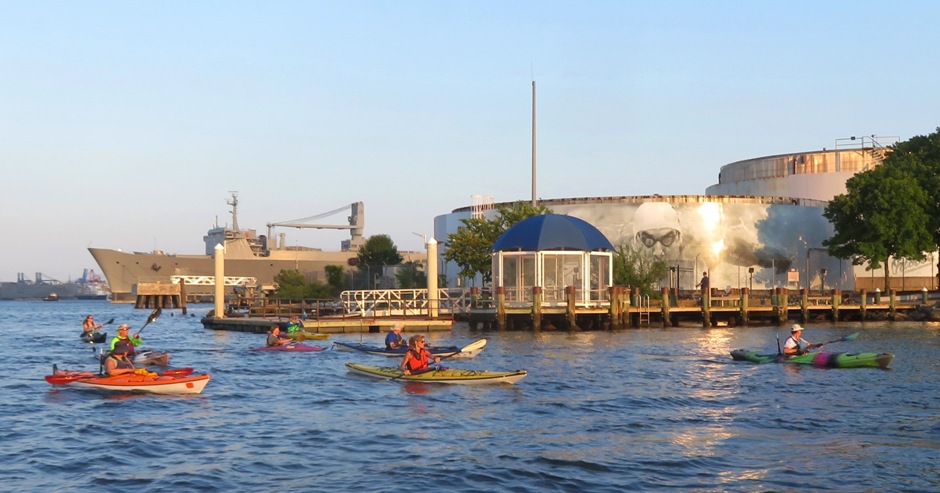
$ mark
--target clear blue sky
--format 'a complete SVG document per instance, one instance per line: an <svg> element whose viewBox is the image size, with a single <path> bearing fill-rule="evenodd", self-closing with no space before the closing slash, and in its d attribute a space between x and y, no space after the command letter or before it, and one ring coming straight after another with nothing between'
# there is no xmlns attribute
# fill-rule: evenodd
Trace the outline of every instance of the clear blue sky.
<svg viewBox="0 0 940 493"><path fill-rule="evenodd" d="M470 204L471 194L492 195L498 202L531 198L531 80L538 88L538 195L544 198L646 195L703 194L724 164L754 157L832 147L836 139L857 135L897 136L904 140L933 132L940 124L940 99L937 92L940 2L751 2L509 1L243 2L1 1L0 11L0 282L39 272L62 281L79 277L83 268L97 268L86 247L201 254L204 232L216 222L229 222L226 203L230 189L240 192L240 226L264 230L266 223L313 216L363 200L366 208L366 235L389 234L401 250L421 250L420 234L432 234L433 217ZM287 230L289 243L336 249L347 234L337 231ZM320 222L344 224L343 213Z"/></svg>

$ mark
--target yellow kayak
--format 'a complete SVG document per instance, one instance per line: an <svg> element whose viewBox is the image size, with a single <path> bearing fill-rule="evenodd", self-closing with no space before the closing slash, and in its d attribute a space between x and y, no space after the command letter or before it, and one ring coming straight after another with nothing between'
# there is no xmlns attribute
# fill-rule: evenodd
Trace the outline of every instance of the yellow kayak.
<svg viewBox="0 0 940 493"><path fill-rule="evenodd" d="M299 331L288 335L291 338L299 341L308 340L326 340L329 338L329 334L323 333L317 333L305 331Z"/></svg>
<svg viewBox="0 0 940 493"><path fill-rule="evenodd" d="M384 379L433 383L462 384L516 383L527 375L527 371L519 370L504 372L496 372L449 368L432 368L420 374L405 375L398 367L377 367L348 362L344 365L352 372L372 377Z"/></svg>

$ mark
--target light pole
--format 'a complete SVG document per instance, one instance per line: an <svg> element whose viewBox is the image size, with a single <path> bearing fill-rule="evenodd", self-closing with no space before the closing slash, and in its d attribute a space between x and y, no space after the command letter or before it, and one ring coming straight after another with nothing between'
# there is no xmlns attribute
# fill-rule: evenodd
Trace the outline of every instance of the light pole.
<svg viewBox="0 0 940 493"><path fill-rule="evenodd" d="M749 291L753 291L753 279L754 267L749 267L748 271L749 275Z"/></svg>

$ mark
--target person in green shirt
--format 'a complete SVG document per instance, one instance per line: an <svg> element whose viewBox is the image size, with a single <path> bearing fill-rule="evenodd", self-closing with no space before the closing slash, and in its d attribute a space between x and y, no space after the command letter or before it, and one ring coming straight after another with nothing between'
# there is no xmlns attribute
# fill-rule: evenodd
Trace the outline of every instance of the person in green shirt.
<svg viewBox="0 0 940 493"><path fill-rule="evenodd" d="M131 345L131 350L129 356L132 360L135 352L133 349L143 344L138 332L132 336L129 335L129 324L120 324L117 330L117 335L111 341L109 349L113 351L118 343L122 341L128 341Z"/></svg>

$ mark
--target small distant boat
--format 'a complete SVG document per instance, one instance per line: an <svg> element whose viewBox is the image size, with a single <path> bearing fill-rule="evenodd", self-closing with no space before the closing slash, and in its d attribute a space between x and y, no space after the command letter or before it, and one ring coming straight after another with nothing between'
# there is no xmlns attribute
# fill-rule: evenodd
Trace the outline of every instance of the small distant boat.
<svg viewBox="0 0 940 493"><path fill-rule="evenodd" d="M42 301L59 301L59 297L57 293L53 292L52 292L48 295L42 299L44 300Z"/></svg>

